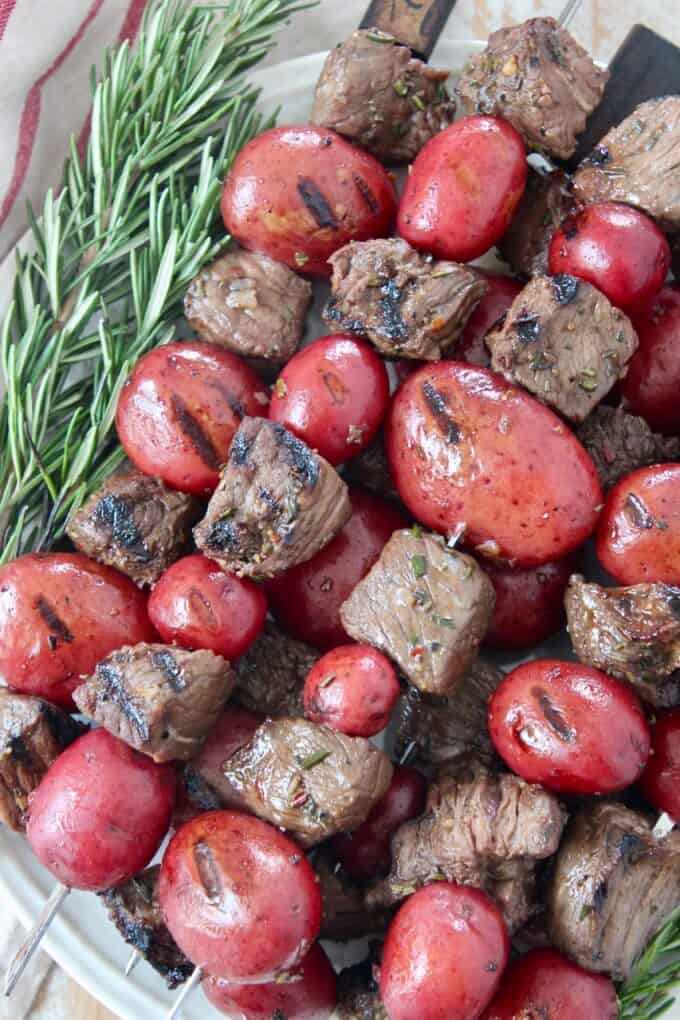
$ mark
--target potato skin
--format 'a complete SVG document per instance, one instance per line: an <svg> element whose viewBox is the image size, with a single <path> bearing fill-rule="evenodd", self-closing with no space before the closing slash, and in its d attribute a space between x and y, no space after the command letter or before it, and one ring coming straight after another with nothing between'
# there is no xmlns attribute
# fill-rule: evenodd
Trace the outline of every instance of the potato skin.
<svg viewBox="0 0 680 1020"><path fill-rule="evenodd" d="M486 645L499 649L516 649L531 648L562 628L565 622L564 594L572 574L577 573L580 567L579 553L573 553L561 560L550 562L538 567L511 569L484 561L483 566L495 589L496 602L493 616L484 640Z"/></svg>
<svg viewBox="0 0 680 1020"><path fill-rule="evenodd" d="M451 360L420 368L403 383L395 396L387 422L386 446L392 472L404 504L424 526L443 533L457 533L464 527L464 540L480 553L524 567L535 566L564 557L587 539L596 525L603 494L594 464L571 431L552 411L490 370Z"/></svg>

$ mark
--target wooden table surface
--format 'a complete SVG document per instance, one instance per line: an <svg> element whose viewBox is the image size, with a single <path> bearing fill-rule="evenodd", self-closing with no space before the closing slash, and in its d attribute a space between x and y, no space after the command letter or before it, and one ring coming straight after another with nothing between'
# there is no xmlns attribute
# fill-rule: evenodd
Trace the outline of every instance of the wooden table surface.
<svg viewBox="0 0 680 1020"><path fill-rule="evenodd" d="M680 43L680 23L677 18L676 0L628 0L623 4L615 4L608 0L585 0L571 25L574 34L599 59L607 60L615 50L632 24L638 20ZM297 17L293 26L284 32L275 59L279 60L332 46L356 26L369 0L321 0L320 7ZM458 38L485 38L494 28L521 20L532 15L557 15L563 5L553 0L458 0L445 33ZM31 1012L31 1020L115 1020L114 1016L54 966L43 985Z"/></svg>

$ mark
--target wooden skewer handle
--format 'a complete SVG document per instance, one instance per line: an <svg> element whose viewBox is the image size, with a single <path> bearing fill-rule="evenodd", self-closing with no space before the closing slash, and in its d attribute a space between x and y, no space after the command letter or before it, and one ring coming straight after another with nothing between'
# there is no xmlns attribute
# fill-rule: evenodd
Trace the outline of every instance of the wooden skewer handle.
<svg viewBox="0 0 680 1020"><path fill-rule="evenodd" d="M359 28L377 28L392 35L400 42L408 46L417 54L426 58L429 57L457 0L372 0Z"/></svg>

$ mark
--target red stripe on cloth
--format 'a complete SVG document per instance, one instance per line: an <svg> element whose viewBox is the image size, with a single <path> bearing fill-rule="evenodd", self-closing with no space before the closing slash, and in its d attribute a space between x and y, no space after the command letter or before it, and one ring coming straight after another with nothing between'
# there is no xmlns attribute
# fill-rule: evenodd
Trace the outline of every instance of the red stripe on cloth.
<svg viewBox="0 0 680 1020"><path fill-rule="evenodd" d="M14 204L24 182L33 152L41 112L41 91L43 86L49 79L63 64L82 39L85 33L98 14L105 0L94 0L76 32L43 74L37 80L28 92L21 115L18 144L16 150L12 177L0 209L0 227L4 224Z"/></svg>
<svg viewBox="0 0 680 1020"><path fill-rule="evenodd" d="M16 5L17 0L0 0L0 41L4 35L8 23L11 15Z"/></svg>

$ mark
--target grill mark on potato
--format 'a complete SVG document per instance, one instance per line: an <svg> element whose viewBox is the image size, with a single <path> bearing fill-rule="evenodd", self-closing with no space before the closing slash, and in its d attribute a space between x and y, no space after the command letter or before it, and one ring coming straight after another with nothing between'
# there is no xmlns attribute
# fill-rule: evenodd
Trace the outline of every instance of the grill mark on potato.
<svg viewBox="0 0 680 1020"><path fill-rule="evenodd" d="M135 727L143 741L149 741L149 731L148 722L143 713L140 712L128 694L121 681L121 677L114 665L109 662L100 662L96 668L96 676L102 683L102 691L100 697L104 700L110 700L119 706L123 713Z"/></svg>
<svg viewBox="0 0 680 1020"><path fill-rule="evenodd" d="M186 685L183 671L170 651L165 650L154 652L152 656L152 663L163 675L173 689L178 692L184 689Z"/></svg>
<svg viewBox="0 0 680 1020"><path fill-rule="evenodd" d="M49 628L50 632L48 639L51 650L55 651L58 646L59 641L66 643L72 643L74 639L73 635L67 626L61 619L53 607L42 594L36 600L35 606L43 620Z"/></svg>
<svg viewBox="0 0 680 1020"><path fill-rule="evenodd" d="M454 444L459 443L461 436L460 428L451 416L445 396L430 383L426 381L422 387L423 396L431 412L440 431L445 436L447 443Z"/></svg>
<svg viewBox="0 0 680 1020"><path fill-rule="evenodd" d="M388 339L395 341L405 339L408 334L408 328L403 318L400 303L402 295L401 290L394 280L388 279L380 287L381 297L380 301L383 332Z"/></svg>
<svg viewBox="0 0 680 1020"><path fill-rule="evenodd" d="M632 492L627 497L624 503L623 512L633 526L642 530L648 530L654 527L654 521L652 516L641 499Z"/></svg>
<svg viewBox="0 0 680 1020"><path fill-rule="evenodd" d="M377 214L379 210L379 205L368 183L358 174L353 174L353 180L361 196L369 210L373 214Z"/></svg>
<svg viewBox="0 0 680 1020"><path fill-rule="evenodd" d="M134 558L143 562L149 562L152 557L136 524L134 517L134 508L129 501L113 494L108 494L98 502L94 512L94 520L96 525L108 529L115 544L122 547Z"/></svg>
<svg viewBox="0 0 680 1020"><path fill-rule="evenodd" d="M573 743L576 738L576 731L568 725L561 710L553 701L545 690L539 687L532 687L531 694L537 701L544 718L554 733L563 741L569 743Z"/></svg>
<svg viewBox="0 0 680 1020"><path fill-rule="evenodd" d="M307 209L320 228L330 228L334 230L338 228L338 222L328 201L321 190L311 178L304 177L299 179L297 186L298 192Z"/></svg>
<svg viewBox="0 0 680 1020"><path fill-rule="evenodd" d="M209 845L202 841L198 841L194 847L193 854L200 881L208 898L211 903L217 903L222 899L224 888L221 872L212 849Z"/></svg>
<svg viewBox="0 0 680 1020"><path fill-rule="evenodd" d="M228 406L236 418L241 421L245 415L245 411L243 406L237 397L220 381L212 381L210 384L212 388L216 390Z"/></svg>
<svg viewBox="0 0 680 1020"><path fill-rule="evenodd" d="M209 468L216 471L220 468L220 457L211 439L195 416L189 411L184 402L177 394L173 394L171 401L172 411L182 431L198 455Z"/></svg>

